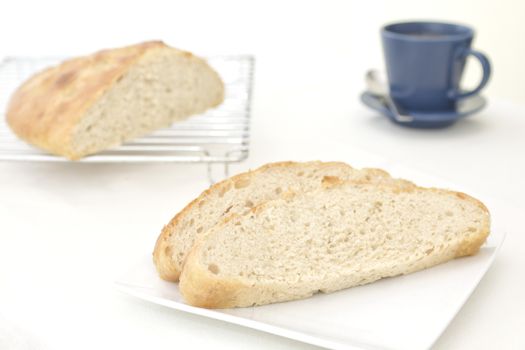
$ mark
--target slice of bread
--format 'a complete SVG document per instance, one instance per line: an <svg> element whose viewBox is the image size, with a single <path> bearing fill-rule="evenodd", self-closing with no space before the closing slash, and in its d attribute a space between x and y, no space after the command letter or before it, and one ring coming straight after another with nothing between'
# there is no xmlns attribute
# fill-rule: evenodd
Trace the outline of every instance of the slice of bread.
<svg viewBox="0 0 525 350"><path fill-rule="evenodd" d="M7 109L7 122L17 135L28 142L52 153L74 160L112 147L193 115L220 104L224 96L224 86L217 73L203 60L187 52L166 46L161 42L147 42L141 44L98 52L92 55L69 60L36 74L23 84L12 96Z"/></svg>
<svg viewBox="0 0 525 350"><path fill-rule="evenodd" d="M334 178L345 180L372 182L384 182L393 181L386 171L375 169L369 169L357 170L344 163L334 162L309 162L303 163L285 162L264 165L256 170L240 174L214 185L194 200L172 219L170 223L164 227L157 241L153 255L155 264L160 275L163 279L171 281L178 281L184 261L196 238L204 234L215 225L224 217L231 214L241 214L268 200L274 199L291 191L300 192L315 190L321 187L323 178Z"/></svg>
<svg viewBox="0 0 525 350"><path fill-rule="evenodd" d="M405 182L385 184L358 183L331 178L326 182L327 188L269 201L242 214L231 215L196 242L187 259L180 281L180 291L190 305L211 308L245 307L305 298L319 292L327 293L372 282L382 278L405 274L430 267L457 257L476 254L489 233L490 220L487 208L479 201L465 194L445 190L421 188Z"/></svg>

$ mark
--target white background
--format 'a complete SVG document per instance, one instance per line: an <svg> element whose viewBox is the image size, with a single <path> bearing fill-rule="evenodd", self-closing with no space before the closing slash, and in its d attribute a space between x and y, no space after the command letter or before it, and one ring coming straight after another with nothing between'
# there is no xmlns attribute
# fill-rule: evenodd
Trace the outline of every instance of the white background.
<svg viewBox="0 0 525 350"><path fill-rule="evenodd" d="M234 167L239 170L278 160L344 160L358 166L374 166L374 157L362 156L361 149L504 200L515 209L509 211L508 238L495 264L435 347L439 349L524 349L525 296L525 241L520 218L524 210L525 180L525 88L525 41L524 6L522 1L411 1L257 1L167 1L127 2L5 1L0 10L0 55L70 55L152 39L162 39L172 45L202 54L227 53L254 53L257 59L250 160ZM203 166L167 165L138 166L0 163L0 349L23 349L164 348L311 348L293 341L161 308L116 293L111 281L136 258L150 252L158 232L177 210L207 185ZM486 52L492 59L495 73L486 92L491 104L485 111L445 131L416 131L397 127L358 104L358 94L363 88L362 77L367 68L383 66L378 31L382 24L400 19L446 19L471 24L478 30L474 47ZM467 85L474 85L480 70L473 61L468 70Z"/></svg>
<svg viewBox="0 0 525 350"><path fill-rule="evenodd" d="M523 83L525 76L525 28L523 17L525 2L518 0L451 0L429 1L425 0L317 1L205 1L201 0L191 1L107 1L101 0L81 1L48 0L44 1L5 0L1 9L0 32L0 54L80 54L106 47L113 47L151 39L161 39L172 45L200 53L236 53L243 52L256 54L260 62L260 69L267 68L257 79L283 80L291 76L302 85L319 80L327 84L333 81L360 81L364 71L371 67L383 67L378 29L387 22L410 19L438 19L470 24L476 29L477 35L473 46L485 52L491 57L495 73L487 91L487 95L525 101L525 89ZM473 61L468 70L468 85L474 85L479 75L479 68Z"/></svg>

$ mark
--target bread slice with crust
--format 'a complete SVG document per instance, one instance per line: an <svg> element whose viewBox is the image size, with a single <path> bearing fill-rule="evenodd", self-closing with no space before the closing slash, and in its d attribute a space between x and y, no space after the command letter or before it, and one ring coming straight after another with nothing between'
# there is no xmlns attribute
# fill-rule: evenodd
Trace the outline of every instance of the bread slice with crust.
<svg viewBox="0 0 525 350"><path fill-rule="evenodd" d="M172 48L161 42L147 42L126 47L101 51L88 56L71 59L34 75L16 90L10 100L6 115L8 125L22 139L49 152L74 160L119 145L128 140L139 137L220 104L224 97L224 86L218 74L203 60L187 52Z"/></svg>
<svg viewBox="0 0 525 350"><path fill-rule="evenodd" d="M245 307L305 298L319 292L327 293L372 282L382 278L406 274L433 266L458 257L475 254L486 239L490 228L489 212L481 202L465 194L446 190L421 188L406 182L392 183L358 183L351 181L336 181L332 177L324 189L292 195L268 201L242 214L233 214L198 239L187 259L180 281L180 291L187 302L192 305L209 308Z"/></svg>
<svg viewBox="0 0 525 350"><path fill-rule="evenodd" d="M386 182L393 181L386 171L375 169L369 169L357 170L344 163L336 162L307 162L303 163L289 162L267 164L256 170L234 176L212 186L189 204L164 227L157 241L153 255L156 268L163 279L171 281L178 281L186 257L196 238L204 234L226 216L233 214L241 214L266 201L277 198L291 192L304 192L321 188L323 179L338 181L348 180L370 182Z"/></svg>

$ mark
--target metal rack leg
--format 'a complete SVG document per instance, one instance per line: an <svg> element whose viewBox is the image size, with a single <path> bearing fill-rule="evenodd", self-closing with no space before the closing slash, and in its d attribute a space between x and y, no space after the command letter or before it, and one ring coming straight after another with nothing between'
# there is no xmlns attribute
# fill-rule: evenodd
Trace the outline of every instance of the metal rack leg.
<svg viewBox="0 0 525 350"><path fill-rule="evenodd" d="M214 165L220 166L220 163L214 163L208 162L207 165L207 174L210 185L212 185L221 179L217 179L214 175L214 170L213 172ZM224 178L230 177L229 176L229 164L230 163L227 162L223 163L224 167Z"/></svg>
<svg viewBox="0 0 525 350"><path fill-rule="evenodd" d="M225 162L224 165L224 174L225 178L228 178L229 176L229 163Z"/></svg>

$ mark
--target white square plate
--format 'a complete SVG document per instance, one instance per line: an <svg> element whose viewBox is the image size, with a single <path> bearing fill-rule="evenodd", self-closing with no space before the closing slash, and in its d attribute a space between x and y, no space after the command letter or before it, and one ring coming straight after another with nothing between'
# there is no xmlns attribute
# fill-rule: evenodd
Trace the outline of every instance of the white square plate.
<svg viewBox="0 0 525 350"><path fill-rule="evenodd" d="M504 239L505 232L498 221L498 212L505 209L483 197L479 197L488 205L492 216L492 231L486 243L476 256L459 259L422 271L408 275L385 279L368 285L353 288L330 294L319 294L309 299L249 308L212 310L193 307L186 304L180 295L177 284L162 281L157 275L150 254L140 260L116 282L121 291L139 298L174 309L236 324L324 347L336 349L426 349L431 347L457 313L473 291L492 263ZM410 178L426 185L443 185L443 181L430 181L420 174L410 172ZM396 166L395 175L408 175L406 170ZM444 185L449 188L461 188Z"/></svg>

